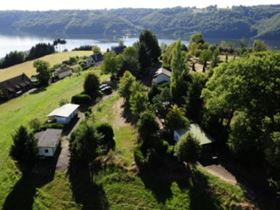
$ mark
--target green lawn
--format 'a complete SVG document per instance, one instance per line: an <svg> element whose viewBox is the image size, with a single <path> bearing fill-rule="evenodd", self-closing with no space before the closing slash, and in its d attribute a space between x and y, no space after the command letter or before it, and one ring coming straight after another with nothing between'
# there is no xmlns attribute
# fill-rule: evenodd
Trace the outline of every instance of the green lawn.
<svg viewBox="0 0 280 210"><path fill-rule="evenodd" d="M47 119L47 114L59 105L59 102L64 99L70 100L72 96L82 91L84 78L88 71L83 73L79 76L74 76L63 80L51 85L44 91L34 94L24 95L9 101L1 105L0 106L0 118L1 122L0 127L0 146L1 150L0 155L0 205L1 207L6 197L11 190L21 175L17 170L14 164L9 157L8 153L12 141L11 136L20 125L27 125L30 120L37 118L42 121ZM109 77L105 75L101 76L101 80L105 80ZM100 75L100 70L92 70L99 75Z"/></svg>
<svg viewBox="0 0 280 210"><path fill-rule="evenodd" d="M5 80L19 75L23 73L30 77L32 75L36 73L36 69L33 66L33 64L34 60L30 61L20 64L4 69L0 69L0 82ZM60 64L63 61L69 59L70 57L77 56L81 57L84 56L88 56L92 54L92 52L90 51L68 51L70 52L57 53L45 56L39 59L50 63L51 67L52 66L56 64Z"/></svg>

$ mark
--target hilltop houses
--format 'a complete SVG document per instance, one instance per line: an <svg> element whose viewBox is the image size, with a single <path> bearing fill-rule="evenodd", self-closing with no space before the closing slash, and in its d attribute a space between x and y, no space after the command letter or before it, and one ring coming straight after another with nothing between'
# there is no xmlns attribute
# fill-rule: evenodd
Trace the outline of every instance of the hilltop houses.
<svg viewBox="0 0 280 210"><path fill-rule="evenodd" d="M113 46L111 47L111 51L115 52L116 55L120 54L125 50L126 46L125 45L122 45L118 46Z"/></svg>
<svg viewBox="0 0 280 210"><path fill-rule="evenodd" d="M77 116L78 112L79 105L73 104L66 104L52 111L48 116L49 121L51 122L55 122L61 124L65 124L63 125L69 124L72 120L73 119Z"/></svg>
<svg viewBox="0 0 280 210"><path fill-rule="evenodd" d="M96 54L94 54L90 56L84 61L79 64L82 66L83 69L91 68L90 67L99 65L103 60L103 55L100 53Z"/></svg>
<svg viewBox="0 0 280 210"><path fill-rule="evenodd" d="M7 80L0 82L0 99L5 100L18 96L32 88L32 81L24 74L22 74L20 75Z"/></svg>

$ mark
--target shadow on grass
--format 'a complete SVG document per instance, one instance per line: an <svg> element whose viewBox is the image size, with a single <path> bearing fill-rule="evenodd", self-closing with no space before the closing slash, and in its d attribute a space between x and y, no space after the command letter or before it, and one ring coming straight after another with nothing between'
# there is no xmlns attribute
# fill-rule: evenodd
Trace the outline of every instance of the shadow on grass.
<svg viewBox="0 0 280 210"><path fill-rule="evenodd" d="M29 93L33 95L35 94L38 94L45 91L46 89L46 87L41 87L43 88L38 88L35 90L31 92Z"/></svg>
<svg viewBox="0 0 280 210"><path fill-rule="evenodd" d="M189 185L188 178L190 175L190 173L184 165L179 163L174 159L165 160L165 163L162 165L152 169L141 169L139 175L143 182L146 188L147 188L152 191L155 197L159 203L165 203L165 201L173 196L171 190L171 186L173 182L176 182L181 190L186 189Z"/></svg>
<svg viewBox="0 0 280 210"><path fill-rule="evenodd" d="M213 210L220 209L221 204L220 202L215 195L211 191L211 187L206 176L202 174L198 171L194 169L191 176L192 178L192 184L190 190L190 207L188 207L192 210L203 210L201 209Z"/></svg>
<svg viewBox="0 0 280 210"><path fill-rule="evenodd" d="M130 123L134 125L136 124L136 120L134 119L129 107L129 104L127 102L123 102L125 103L122 105L123 112L122 113L122 117L127 121L125 122Z"/></svg>
<svg viewBox="0 0 280 210"><path fill-rule="evenodd" d="M52 181L54 177L56 165L60 151L58 150L55 157L52 159L39 160L32 171L24 171L20 179L15 185L10 193L7 197L4 203L3 210L32 210L33 205L35 197L37 192L37 188L40 188Z"/></svg>
<svg viewBox="0 0 280 210"><path fill-rule="evenodd" d="M72 187L73 196L74 196L76 202L82 205L82 210L93 210L91 209L105 210L109 209L109 207L107 199L104 191L102 186L95 184L93 180L91 171L86 167L83 168L79 166L71 161L68 173L69 173L69 179L71 183Z"/></svg>

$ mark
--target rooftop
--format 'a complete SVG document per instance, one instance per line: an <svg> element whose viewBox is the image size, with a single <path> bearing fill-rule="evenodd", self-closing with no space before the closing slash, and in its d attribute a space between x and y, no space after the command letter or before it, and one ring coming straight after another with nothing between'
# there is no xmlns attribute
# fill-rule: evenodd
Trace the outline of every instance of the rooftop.
<svg viewBox="0 0 280 210"><path fill-rule="evenodd" d="M79 108L79 105L73 104L66 104L52 111L48 116L48 117L55 116L64 117L68 117Z"/></svg>
<svg viewBox="0 0 280 210"><path fill-rule="evenodd" d="M163 74L169 77L171 77L171 71L170 71L166 69L161 67L162 68L159 68L156 72L155 76L157 76L161 74Z"/></svg>
<svg viewBox="0 0 280 210"><path fill-rule="evenodd" d="M60 129L47 129L47 130L39 132L35 134L35 137L38 141L38 147L55 147L57 146L62 133L62 130Z"/></svg>
<svg viewBox="0 0 280 210"><path fill-rule="evenodd" d="M212 139L202 130L198 124L191 124L189 130L187 129L177 129L176 132L181 136L185 135L188 131L190 131L195 138L199 141L200 145L204 145L209 144L213 142L213 139Z"/></svg>

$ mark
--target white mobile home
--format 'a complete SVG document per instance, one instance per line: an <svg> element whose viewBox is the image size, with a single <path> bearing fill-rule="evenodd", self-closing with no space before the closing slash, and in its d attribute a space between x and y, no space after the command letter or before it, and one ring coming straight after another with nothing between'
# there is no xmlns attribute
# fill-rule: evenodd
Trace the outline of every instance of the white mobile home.
<svg viewBox="0 0 280 210"><path fill-rule="evenodd" d="M66 104L58 108L51 112L48 116L49 121L58 123L62 124L66 124L70 123L71 120L77 116L79 105L73 104Z"/></svg>

